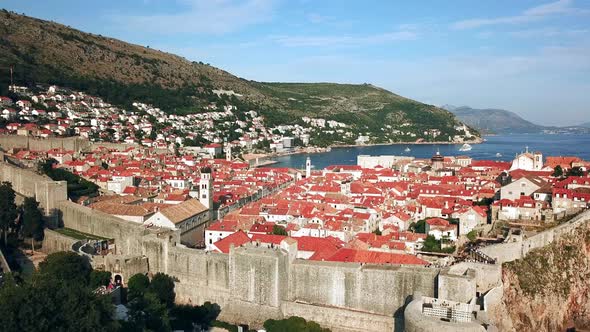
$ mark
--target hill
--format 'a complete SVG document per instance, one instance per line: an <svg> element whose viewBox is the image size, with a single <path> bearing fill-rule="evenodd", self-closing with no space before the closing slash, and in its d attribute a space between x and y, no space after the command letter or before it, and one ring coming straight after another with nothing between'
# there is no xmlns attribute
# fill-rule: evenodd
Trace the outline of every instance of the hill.
<svg viewBox="0 0 590 332"><path fill-rule="evenodd" d="M478 129L483 133L509 134L510 133L539 133L548 127L538 125L524 119L515 113L506 110L496 109L475 109L465 106L460 107L444 106L450 111L456 115L460 120L468 125Z"/></svg>
<svg viewBox="0 0 590 332"><path fill-rule="evenodd" d="M8 68L13 65L15 83L22 85L53 84L83 91L89 94L101 96L111 103L124 106L136 101L152 104L170 113L182 114L203 112L204 106L213 103L236 104L241 111L256 109L264 115L268 125L299 123L304 116L341 122L353 128L357 134L371 136L371 142L387 142L415 140L421 138L430 141L446 141L462 132L455 129L459 122L453 115L445 110L400 96L383 89L367 84L301 83L269 83L249 81L235 76L225 71L201 62L192 62L172 54L102 36L82 32L60 24L37 19L2 10L0 14L0 67L0 94L5 94L9 83Z"/></svg>
<svg viewBox="0 0 590 332"><path fill-rule="evenodd" d="M587 123L584 123L578 126L586 128L590 128L590 122L585 122Z"/></svg>

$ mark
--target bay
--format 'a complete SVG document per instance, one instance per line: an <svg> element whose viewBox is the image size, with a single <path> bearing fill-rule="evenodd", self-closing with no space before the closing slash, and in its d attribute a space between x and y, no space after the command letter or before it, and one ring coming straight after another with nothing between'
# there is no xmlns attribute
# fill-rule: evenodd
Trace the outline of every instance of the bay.
<svg viewBox="0 0 590 332"><path fill-rule="evenodd" d="M310 154L299 154L289 155L273 158L278 162L272 167L289 167L301 169L305 168L306 157L310 157L314 169L322 169L327 166L334 165L356 165L358 155L390 155L413 156L417 158L431 158L438 150L442 155L450 156L466 155L479 160L494 160L509 161L513 159L516 154L524 151L528 147L529 151L540 151L545 156L576 156L586 160L590 160L590 135L558 134L515 134L511 135L505 135L485 136L486 141L480 144L472 144L472 151L458 151L462 144L451 145L445 144L425 144L387 145L352 147L333 148L330 152ZM412 151L405 152L406 147Z"/></svg>

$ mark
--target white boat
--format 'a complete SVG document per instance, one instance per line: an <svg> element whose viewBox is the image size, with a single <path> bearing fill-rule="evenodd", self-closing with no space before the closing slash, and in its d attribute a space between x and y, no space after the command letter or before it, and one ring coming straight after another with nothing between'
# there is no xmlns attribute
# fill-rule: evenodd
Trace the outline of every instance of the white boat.
<svg viewBox="0 0 590 332"><path fill-rule="evenodd" d="M496 152L496 157L502 157L502 154L498 152L497 154Z"/></svg>
<svg viewBox="0 0 590 332"><path fill-rule="evenodd" d="M472 148L472 146L466 143L462 145L459 149L459 151L470 151Z"/></svg>
<svg viewBox="0 0 590 332"><path fill-rule="evenodd" d="M410 152L412 150L408 147L406 147L404 151L406 152Z"/></svg>

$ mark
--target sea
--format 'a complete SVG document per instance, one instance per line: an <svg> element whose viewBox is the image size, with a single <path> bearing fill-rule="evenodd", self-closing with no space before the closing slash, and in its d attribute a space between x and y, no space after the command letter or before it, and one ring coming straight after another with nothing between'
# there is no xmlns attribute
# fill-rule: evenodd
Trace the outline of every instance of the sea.
<svg viewBox="0 0 590 332"><path fill-rule="evenodd" d="M321 169L331 165L356 165L358 155L391 155L412 156L418 158L429 158L438 152L444 156L451 156L466 155L478 160L489 160L510 161L519 153L526 151L540 151L545 156L576 156L586 160L590 160L590 134L511 134L505 135L484 136L485 141L480 144L471 144L472 148L470 151L460 151L461 144L403 144L332 148L330 152L307 154L295 154L273 158L278 162L271 167L287 167L301 169L305 168L306 159L309 155L313 169ZM406 147L411 150L406 152Z"/></svg>

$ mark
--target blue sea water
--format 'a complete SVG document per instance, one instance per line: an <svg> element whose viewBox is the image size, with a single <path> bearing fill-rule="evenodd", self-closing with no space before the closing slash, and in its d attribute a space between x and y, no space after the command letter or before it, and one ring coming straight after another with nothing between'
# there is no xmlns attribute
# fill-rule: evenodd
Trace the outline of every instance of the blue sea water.
<svg viewBox="0 0 590 332"><path fill-rule="evenodd" d="M321 169L330 165L355 165L358 155L398 155L413 156L417 158L429 158L438 151L443 155L449 156L466 155L479 160L496 160L509 161L513 159L516 154L522 152L528 147L529 151L540 151L546 156L577 156L586 160L590 160L590 135L546 134L517 134L509 135L485 136L486 142L479 144L472 144L472 151L458 151L462 144L454 145L431 144L411 145L389 145L334 148L329 152L312 154L296 154L274 158L279 162L272 167L290 167L304 169L306 158L309 156L315 169ZM406 147L410 148L411 152L405 152ZM498 152L501 156L497 157Z"/></svg>

